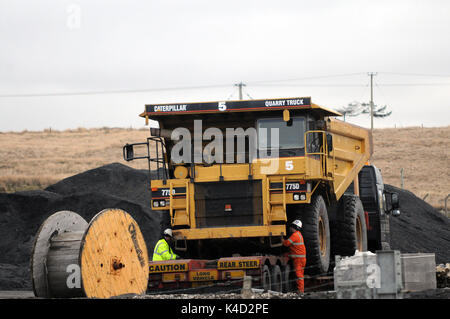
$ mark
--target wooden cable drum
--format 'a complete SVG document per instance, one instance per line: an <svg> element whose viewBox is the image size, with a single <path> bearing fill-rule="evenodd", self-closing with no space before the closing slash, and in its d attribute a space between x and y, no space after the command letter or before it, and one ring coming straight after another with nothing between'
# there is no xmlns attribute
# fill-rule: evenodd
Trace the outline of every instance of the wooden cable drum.
<svg viewBox="0 0 450 319"><path fill-rule="evenodd" d="M35 296L47 298L52 296L48 282L48 267L47 256L48 256L51 243L51 239L59 234L70 232L70 233L82 231L83 234L89 224L79 215L70 211L60 211L48 217L40 227L35 238L32 253L30 269L33 289Z"/></svg>
<svg viewBox="0 0 450 319"><path fill-rule="evenodd" d="M144 238L135 220L127 213L119 209L106 209L95 216L90 223L81 242L80 253L80 261L82 284L83 289L87 297L107 298L124 294L144 294L147 288L149 275L147 250Z"/></svg>
<svg viewBox="0 0 450 319"><path fill-rule="evenodd" d="M72 297L106 298L128 294L145 294L148 283L148 254L143 236L137 223L129 214L120 209L105 209L96 215L89 224L78 214L68 211L61 211L50 216L40 228L36 237L32 255L31 268L34 296L47 298Z"/></svg>

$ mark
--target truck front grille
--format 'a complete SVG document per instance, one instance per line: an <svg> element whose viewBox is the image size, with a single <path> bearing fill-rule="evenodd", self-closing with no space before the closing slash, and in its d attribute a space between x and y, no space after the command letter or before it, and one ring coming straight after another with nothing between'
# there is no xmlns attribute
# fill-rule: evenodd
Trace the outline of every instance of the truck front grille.
<svg viewBox="0 0 450 319"><path fill-rule="evenodd" d="M262 198L262 185L260 180L248 180L246 181L208 182L195 184L195 208L196 228L217 227L248 226L263 225Z"/></svg>

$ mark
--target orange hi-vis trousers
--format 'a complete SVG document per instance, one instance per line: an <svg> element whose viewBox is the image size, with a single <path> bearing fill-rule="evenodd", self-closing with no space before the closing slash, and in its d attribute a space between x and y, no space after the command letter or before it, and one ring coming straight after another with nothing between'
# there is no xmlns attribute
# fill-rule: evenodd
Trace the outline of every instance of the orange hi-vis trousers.
<svg viewBox="0 0 450 319"><path fill-rule="evenodd" d="M294 257L293 259L292 257L294 269L296 274L297 280L296 280L298 291L303 293L304 291L304 270L306 263L306 258L304 257Z"/></svg>

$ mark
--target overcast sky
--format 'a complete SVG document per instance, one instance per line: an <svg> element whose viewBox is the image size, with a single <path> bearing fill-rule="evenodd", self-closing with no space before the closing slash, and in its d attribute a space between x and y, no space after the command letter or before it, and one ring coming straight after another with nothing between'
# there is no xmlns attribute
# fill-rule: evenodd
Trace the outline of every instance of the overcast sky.
<svg viewBox="0 0 450 319"><path fill-rule="evenodd" d="M355 101L369 102L370 96L368 72L378 72L374 79L374 104L385 105L393 112L390 117L375 121L375 127L445 126L450 124L450 0L406 1L316 1L211 1L128 1L0 0L0 131L42 130L48 128L61 130L82 127L144 127L144 120L138 116L146 103L184 102L238 99L237 89L232 85L241 81L247 84L244 91L244 98L265 98L311 96L314 103L336 109ZM367 116L358 116L349 121L368 127L370 122Z"/></svg>

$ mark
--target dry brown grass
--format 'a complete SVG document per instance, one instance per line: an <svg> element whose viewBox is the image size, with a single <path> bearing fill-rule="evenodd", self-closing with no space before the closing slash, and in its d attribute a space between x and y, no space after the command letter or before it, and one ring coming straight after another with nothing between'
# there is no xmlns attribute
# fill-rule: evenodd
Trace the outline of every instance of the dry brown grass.
<svg viewBox="0 0 450 319"><path fill-rule="evenodd" d="M428 194L426 201L434 206L438 208L444 207L444 199L450 192L449 182L450 180L450 126L445 127L429 128L414 127L398 129L382 129L374 130L374 153L372 159L372 163L381 168L384 182L401 188L401 181L400 172L403 167L404 183L404 188L408 189L422 199Z"/></svg>
<svg viewBox="0 0 450 319"><path fill-rule="evenodd" d="M148 130L136 130L109 128L95 129L85 129L81 128L76 130L58 131L7 133L0 133L0 191L7 192L44 188L62 179L96 167L115 162L125 163L122 156L122 148L126 143L145 141L148 135ZM135 161L126 164L135 168L147 168L148 164L144 161Z"/></svg>
<svg viewBox="0 0 450 319"><path fill-rule="evenodd" d="M40 189L52 184L62 179L96 167L115 162L119 162L135 168L146 169L148 164L144 160L125 163L122 157L122 146L130 142L138 142L145 141L148 135L148 130L124 129L113 128L87 129L80 128L76 130L10 133L0 133L0 192L11 192L19 190ZM396 129L378 129L374 131L374 153L372 161L377 167L381 168L385 183L400 187L400 169L404 168L404 186L422 198L428 193L427 202L436 207L443 207L445 197L450 191L449 187L450 149L450 126L437 128L422 128L416 127Z"/></svg>

